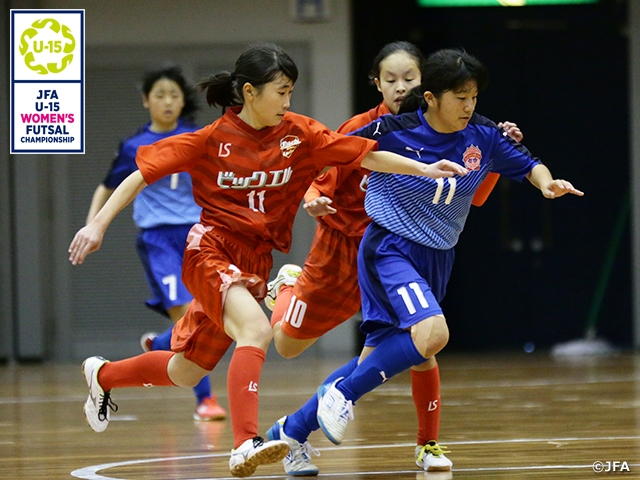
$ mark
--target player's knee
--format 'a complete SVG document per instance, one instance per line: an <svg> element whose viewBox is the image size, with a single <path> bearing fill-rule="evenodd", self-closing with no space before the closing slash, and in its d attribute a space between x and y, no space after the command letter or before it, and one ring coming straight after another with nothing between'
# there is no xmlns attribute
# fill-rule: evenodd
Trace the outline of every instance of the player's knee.
<svg viewBox="0 0 640 480"><path fill-rule="evenodd" d="M257 345L261 345L265 351L273 339L273 332L268 322L266 325L262 325L257 331L252 332L253 339L253 343Z"/></svg>
<svg viewBox="0 0 640 480"><path fill-rule="evenodd" d="M274 336L274 343L276 350L282 357L288 359L298 357L305 349L307 347L297 340L287 336L281 332L277 332Z"/></svg>
<svg viewBox="0 0 640 480"><path fill-rule="evenodd" d="M273 339L273 332L268 322L247 322L247 324L242 326L240 329L236 328L231 336L236 342L236 346L254 346L266 351L268 347Z"/></svg>
<svg viewBox="0 0 640 480"><path fill-rule="evenodd" d="M302 353L317 340L317 338L307 339L299 339L288 336L281 331L275 331L274 336L274 344L276 349L281 356L288 359L297 357Z"/></svg>
<svg viewBox="0 0 640 480"><path fill-rule="evenodd" d="M177 386L191 388L189 387L194 387L201 381L204 376L209 374L210 372L200 367L192 361L185 359L183 354L180 353L173 356L170 360L167 367L167 373L171 381Z"/></svg>
<svg viewBox="0 0 640 480"><path fill-rule="evenodd" d="M282 357L287 359L294 358L300 355L304 350L303 348L300 348L290 342L286 341L278 341L276 336L276 340L274 341L275 347L277 351Z"/></svg>
<svg viewBox="0 0 640 480"><path fill-rule="evenodd" d="M435 355L445 347L449 338L449 332L444 315L436 315L422 321L412 327L411 332L412 338L417 349L424 358L429 358Z"/></svg>

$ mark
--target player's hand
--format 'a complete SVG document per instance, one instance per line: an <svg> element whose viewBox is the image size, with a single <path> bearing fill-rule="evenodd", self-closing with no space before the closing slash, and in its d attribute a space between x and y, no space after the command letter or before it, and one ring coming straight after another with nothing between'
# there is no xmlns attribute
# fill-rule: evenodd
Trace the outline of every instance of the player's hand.
<svg viewBox="0 0 640 480"><path fill-rule="evenodd" d="M427 165L425 165L426 169L425 176L432 178L451 177L455 175L465 176L469 171L463 166L449 160L443 159L435 163Z"/></svg>
<svg viewBox="0 0 640 480"><path fill-rule="evenodd" d="M502 128L506 134L519 143L521 143L523 138L523 134L517 125L512 122L507 121L498 123L498 127Z"/></svg>
<svg viewBox="0 0 640 480"><path fill-rule="evenodd" d="M100 248L105 231L91 223L84 227L77 232L72 241L68 250L69 254L69 261L74 265L82 264L88 254L98 250Z"/></svg>
<svg viewBox="0 0 640 480"><path fill-rule="evenodd" d="M571 194L579 196L583 196L585 194L583 192L577 189L569 182L565 180L557 179L551 182L543 188L541 188L542 193L544 197L552 199L560 197L566 194Z"/></svg>
<svg viewBox="0 0 640 480"><path fill-rule="evenodd" d="M315 199L310 202L303 204L303 207L308 214L313 217L322 216L328 214L333 214L337 212L336 208L331 207L332 199L322 196Z"/></svg>

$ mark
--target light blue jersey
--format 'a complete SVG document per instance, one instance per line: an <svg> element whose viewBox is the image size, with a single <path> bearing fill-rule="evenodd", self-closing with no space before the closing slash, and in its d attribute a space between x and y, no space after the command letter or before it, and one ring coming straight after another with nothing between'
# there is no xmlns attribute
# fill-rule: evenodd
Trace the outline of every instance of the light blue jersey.
<svg viewBox="0 0 640 480"><path fill-rule="evenodd" d="M133 218L139 228L146 229L169 225L192 225L199 222L201 208L194 202L191 177L188 173L182 172L161 179L148 186L135 198ZM108 188L115 189L125 178L138 169L135 159L138 148L143 145L149 145L161 139L182 133L195 131L200 128L196 125L179 120L178 126L174 131L160 133L150 132L148 123L135 134L122 142L108 174L103 183Z"/></svg>
<svg viewBox="0 0 640 480"><path fill-rule="evenodd" d="M429 164L445 159L464 165L469 171L468 175L438 179L416 176L371 172L365 200L365 211L376 223L391 232L425 246L442 250L454 247L464 226L475 191L490 171L521 182L539 161L525 148L511 139L491 121L475 113L466 128L461 131L448 134L438 133L429 126L422 111L396 116L386 115L352 134L378 140L379 150L390 151Z"/></svg>

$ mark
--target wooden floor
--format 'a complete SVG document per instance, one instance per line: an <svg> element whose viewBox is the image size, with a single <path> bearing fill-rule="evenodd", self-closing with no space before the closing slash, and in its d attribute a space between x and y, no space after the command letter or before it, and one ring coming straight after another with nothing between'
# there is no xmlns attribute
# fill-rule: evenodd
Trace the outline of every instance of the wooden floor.
<svg viewBox="0 0 640 480"><path fill-rule="evenodd" d="M321 478L377 480L382 479L543 479L640 478L640 355L626 354L582 360L555 360L543 353L465 355L442 353L439 358L442 381L442 414L440 443L447 446L455 468L449 474L424 474L412 462L416 427L408 374L402 374L359 401L343 445L334 447L319 431L313 434L310 442L322 452L316 459ZM227 461L233 438L229 422L193 422L193 398L190 390L177 388L123 389L114 391L113 398L120 408L105 433L95 434L85 422L81 408L88 392L77 364L0 367L0 479L91 479L95 480L194 479L230 478ZM263 433L278 417L291 412L304 402L326 375L346 359L323 360L307 358L266 362L260 386L261 398L260 429ZM260 467L252 478L286 479L280 463ZM225 364L210 376L223 405L228 405L224 384ZM593 462L604 462L610 473L593 473Z"/></svg>

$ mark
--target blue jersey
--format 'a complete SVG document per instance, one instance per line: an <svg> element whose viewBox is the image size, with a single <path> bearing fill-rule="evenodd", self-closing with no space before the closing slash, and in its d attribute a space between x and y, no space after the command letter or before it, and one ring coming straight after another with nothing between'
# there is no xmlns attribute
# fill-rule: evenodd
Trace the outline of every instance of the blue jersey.
<svg viewBox="0 0 640 480"><path fill-rule="evenodd" d="M192 190L192 181L190 175L185 172L167 176L148 186L135 198L133 218L137 226L144 229L167 225L192 225L199 222L201 209L194 201ZM180 118L177 128L171 132L156 133L149 130L150 124L145 125L133 136L121 142L120 146L108 174L103 182L104 187L115 189L125 178L138 169L135 159L138 148L144 145L149 145L161 139L186 132L192 132L200 129L197 125L185 122Z"/></svg>
<svg viewBox="0 0 640 480"><path fill-rule="evenodd" d="M510 138L492 122L484 117L474 114L466 128L458 132L446 134L437 132L429 126L422 111L418 111L397 116L385 115L352 134L378 140L379 150L390 151L429 164L445 159L458 163L466 167L469 172L466 176L435 179L418 176L371 172L365 199L365 211L375 222L389 231L420 244L436 249L449 249L455 246L466 221L475 191L489 172L495 172L521 182L539 161L525 148Z"/></svg>

